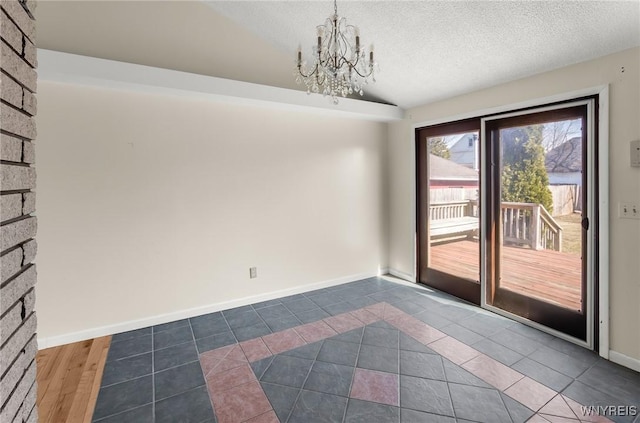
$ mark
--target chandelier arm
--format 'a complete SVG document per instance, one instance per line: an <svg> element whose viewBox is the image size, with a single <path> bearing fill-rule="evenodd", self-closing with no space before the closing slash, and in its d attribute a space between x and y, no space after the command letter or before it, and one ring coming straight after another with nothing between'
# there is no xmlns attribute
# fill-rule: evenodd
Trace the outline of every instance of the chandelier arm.
<svg viewBox="0 0 640 423"><path fill-rule="evenodd" d="M353 71L355 71L360 77L365 78L366 78L372 75L373 73L373 72L370 68L369 72L367 72L363 74L359 72L357 68L353 67Z"/></svg>
<svg viewBox="0 0 640 423"><path fill-rule="evenodd" d="M307 74L303 73L303 72L300 66L297 68L300 75L305 78L309 78L313 76L317 71L318 73L318 65L317 63L311 72Z"/></svg>

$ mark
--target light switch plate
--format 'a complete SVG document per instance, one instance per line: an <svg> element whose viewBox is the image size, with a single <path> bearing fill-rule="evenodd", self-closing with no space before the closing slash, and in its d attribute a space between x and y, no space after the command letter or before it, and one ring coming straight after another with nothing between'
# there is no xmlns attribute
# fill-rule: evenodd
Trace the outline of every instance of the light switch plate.
<svg viewBox="0 0 640 423"><path fill-rule="evenodd" d="M618 209L619 217L623 219L640 219L640 208L637 204L628 202L622 202L618 204Z"/></svg>

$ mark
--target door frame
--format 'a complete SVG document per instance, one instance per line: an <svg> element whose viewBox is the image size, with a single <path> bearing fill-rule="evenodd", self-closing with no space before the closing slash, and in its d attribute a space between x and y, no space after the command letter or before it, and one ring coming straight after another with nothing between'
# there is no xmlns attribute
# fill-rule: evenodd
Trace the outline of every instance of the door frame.
<svg viewBox="0 0 640 423"><path fill-rule="evenodd" d="M494 283L487 267L491 232L488 226L490 222L487 217L493 215L490 211L491 206L490 189L483 189L481 193L481 215L486 217L480 220L482 231L488 236L481 240L480 250L481 270L481 307L514 320L536 327L559 337L590 349L594 349L595 324L594 317L594 280L597 268L593 258L597 256L595 240L591 233L597 232L599 224L590 225L596 229L588 232L582 242L583 256L581 264L583 276L586 280L585 292L582 297L588 299L583 305L586 321L586 331L584 340L572 336L560 331L524 318L518 315L488 303L487 298L487 284ZM487 161L491 152L487 130L488 122L560 110L586 106L586 139L582 141L586 149L586 161L583 165L586 172L585 186L583 190L586 201L586 216L592 221L598 216L594 201L597 195L598 183L597 179L598 171L594 161L597 156L597 141L595 130L597 118L595 114L595 101L593 97L586 99L495 115L481 119L481 135L486 141L480 144L481 151L480 155ZM548 306L545 302L526 297L540 309L546 309L545 313L551 314L555 317L561 317L563 310L554 311L555 306ZM480 181L489 181L489 166L481 166L481 171ZM576 321L574 313L565 313L564 319ZM495 181L487 183L495 185ZM568 322L568 326L574 326Z"/></svg>
<svg viewBox="0 0 640 423"><path fill-rule="evenodd" d="M598 256L596 265L598 269L599 277L598 289L594 294L598 299L598 320L597 324L598 336L598 352L601 357L609 359L610 349L609 336L610 328L609 295L609 220L610 212L609 195L609 85L600 85L544 97L451 115L413 123L408 137L415 159L416 155L415 146L415 130L425 127L456 121L542 106L559 102L565 102L589 96L598 95L598 114L597 118L598 148L597 164L598 168L598 195L597 206L599 210L598 223L598 229L590 235L598 240ZM418 278L419 264L417 245L417 225L419 217L417 213L418 193L416 186L417 166L413 173L414 177L412 199L413 203L412 208L414 215L411 223L414 236L413 248L413 276L401 272L391 271L396 276L416 282ZM550 332L549 328L528 321L524 323L546 332ZM411 161L416 167L416 160ZM567 338L560 333L559 337ZM408 119L412 119L412 115L408 115Z"/></svg>

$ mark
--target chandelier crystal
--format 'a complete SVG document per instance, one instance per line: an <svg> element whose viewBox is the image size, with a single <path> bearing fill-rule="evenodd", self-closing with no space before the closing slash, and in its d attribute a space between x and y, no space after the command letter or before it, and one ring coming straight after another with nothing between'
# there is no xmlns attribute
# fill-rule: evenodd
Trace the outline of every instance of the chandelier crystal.
<svg viewBox="0 0 640 423"><path fill-rule="evenodd" d="M368 53L361 47L359 30L356 26L348 25L344 17L340 18L337 11L337 4L334 0L334 14L327 19L324 25L317 26L317 44L312 47L314 60L310 65L303 60L301 48L298 48L294 75L298 84L304 83L307 89L307 94L321 92L325 96L331 96L334 104L338 104L338 96L345 97L355 92L362 96L364 92L363 87L370 82L375 82L375 72L379 66L374 60L373 45Z"/></svg>

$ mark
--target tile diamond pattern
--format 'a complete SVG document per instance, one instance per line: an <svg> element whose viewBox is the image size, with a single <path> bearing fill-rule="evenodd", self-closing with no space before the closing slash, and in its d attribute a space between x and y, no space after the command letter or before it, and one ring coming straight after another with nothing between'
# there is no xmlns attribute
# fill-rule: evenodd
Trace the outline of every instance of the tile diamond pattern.
<svg viewBox="0 0 640 423"><path fill-rule="evenodd" d="M398 375L370 370L357 368L355 373L351 390L350 397L357 399L384 404L398 406L399 404L399 382Z"/></svg>
<svg viewBox="0 0 640 423"><path fill-rule="evenodd" d="M110 379L100 391L92 422L103 423L135 421L212 423L341 422L393 423L444 422L610 422L605 416L583 416L583 405L601 405L591 399L614 397L601 389L612 384L617 397L640 404L637 372L616 369L587 351L520 325L482 313L482 322L474 321L475 311L464 305L464 313L451 314L462 307L457 300L418 288L401 286L376 277L361 281L116 335L105 370ZM260 329L264 320L268 324L288 328L274 333ZM599 382L587 387L581 381L594 379L596 374ZM198 369L193 368L196 351L200 351ZM150 358L154 365L132 366ZM613 419L631 423L635 417ZM554 381L545 383L545 375L555 376ZM588 402L580 404L566 395Z"/></svg>

